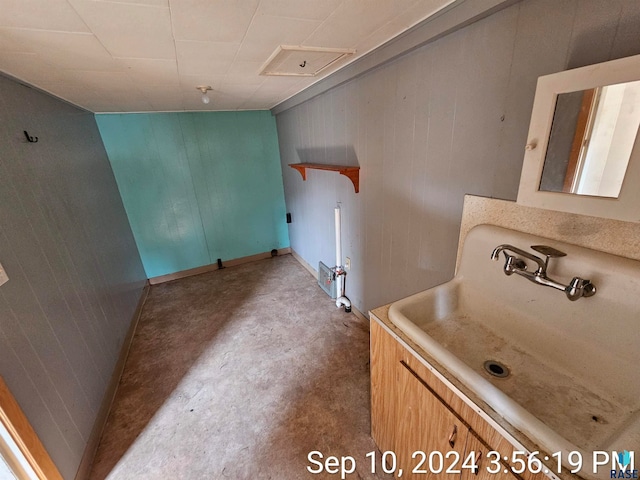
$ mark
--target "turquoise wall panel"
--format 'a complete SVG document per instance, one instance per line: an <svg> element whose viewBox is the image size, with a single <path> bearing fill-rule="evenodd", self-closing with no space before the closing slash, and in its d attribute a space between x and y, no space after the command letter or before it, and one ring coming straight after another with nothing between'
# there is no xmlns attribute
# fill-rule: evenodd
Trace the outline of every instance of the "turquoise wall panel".
<svg viewBox="0 0 640 480"><path fill-rule="evenodd" d="M96 119L118 184L147 275L153 277L213 263L219 258L228 260L289 246L282 178L275 120L267 110L246 112L218 112L97 115Z"/></svg>

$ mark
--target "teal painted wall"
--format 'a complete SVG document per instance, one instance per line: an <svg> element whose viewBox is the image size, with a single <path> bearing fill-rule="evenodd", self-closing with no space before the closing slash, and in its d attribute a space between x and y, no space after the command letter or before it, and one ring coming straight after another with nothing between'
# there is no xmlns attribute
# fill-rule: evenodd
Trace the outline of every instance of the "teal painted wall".
<svg viewBox="0 0 640 480"><path fill-rule="evenodd" d="M154 277L213 263L218 259L229 260L289 246L281 168L275 119L268 111L240 112L155 113L145 114L96 114L96 119L148 277Z"/></svg>

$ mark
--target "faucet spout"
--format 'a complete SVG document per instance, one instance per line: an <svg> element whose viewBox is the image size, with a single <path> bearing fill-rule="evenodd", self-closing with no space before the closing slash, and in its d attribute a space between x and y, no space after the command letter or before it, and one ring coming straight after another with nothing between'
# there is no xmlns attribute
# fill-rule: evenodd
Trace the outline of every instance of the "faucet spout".
<svg viewBox="0 0 640 480"><path fill-rule="evenodd" d="M514 246L508 244L504 244L499 246L494 249L491 255L491 260L497 260L501 252L503 252L507 261L510 256L507 252L511 252L535 262L538 266L536 272L540 274L545 274L547 266L546 262L540 258L532 254Z"/></svg>
<svg viewBox="0 0 640 480"><path fill-rule="evenodd" d="M555 258L565 256L566 254L548 246L538 245L531 247L547 256L545 260L524 250L508 244L502 244L495 248L491 254L491 259L495 261L498 260L500 253L504 253L505 259L503 270L506 275L511 275L515 273L534 283L563 291L569 300L574 301L582 297L588 297L596 294L596 287L592 284L590 280L585 280L579 277L575 277L567 286L552 279L547 276L547 267L550 258ZM520 256L537 263L537 269L534 271L528 271L526 262Z"/></svg>

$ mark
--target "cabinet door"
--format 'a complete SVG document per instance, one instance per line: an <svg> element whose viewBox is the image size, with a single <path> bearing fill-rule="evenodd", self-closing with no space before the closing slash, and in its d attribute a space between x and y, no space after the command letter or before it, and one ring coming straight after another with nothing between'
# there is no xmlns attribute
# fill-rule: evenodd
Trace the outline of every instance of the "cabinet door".
<svg viewBox="0 0 640 480"><path fill-rule="evenodd" d="M398 363L400 393L398 397L398 422L396 436L396 452L398 459L398 466L403 469L402 478L415 479L459 479L468 429L462 421L442 402L432 392L428 386L403 362Z"/></svg>
<svg viewBox="0 0 640 480"><path fill-rule="evenodd" d="M375 321L371 321L370 333L371 339L370 371L371 375L371 436L381 451L395 451L395 430L398 423L396 416L396 399L398 390L397 379L397 358L399 345L395 339L389 334Z"/></svg>
<svg viewBox="0 0 640 480"><path fill-rule="evenodd" d="M492 448L490 448L475 435L474 432L470 432L467 438L465 456L468 457L471 453L475 453L476 464L478 468L474 470L466 468L462 469L462 480L496 480L500 479L509 480L520 480L519 476L515 475L509 471L507 466L501 461L499 466L496 466L495 461L492 462L493 458L487 456L488 451L496 451Z"/></svg>

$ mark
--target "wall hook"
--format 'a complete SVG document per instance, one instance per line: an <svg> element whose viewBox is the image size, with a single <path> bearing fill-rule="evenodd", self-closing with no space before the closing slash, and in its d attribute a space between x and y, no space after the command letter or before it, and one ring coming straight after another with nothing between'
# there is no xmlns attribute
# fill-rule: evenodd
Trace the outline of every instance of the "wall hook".
<svg viewBox="0 0 640 480"><path fill-rule="evenodd" d="M305 67L307 62L306 61L305 59L301 64L298 65L303 68Z"/></svg>
<svg viewBox="0 0 640 480"><path fill-rule="evenodd" d="M38 141L38 137L33 137L29 135L27 131L24 131L24 133L26 137L28 142L33 143L37 143Z"/></svg>

